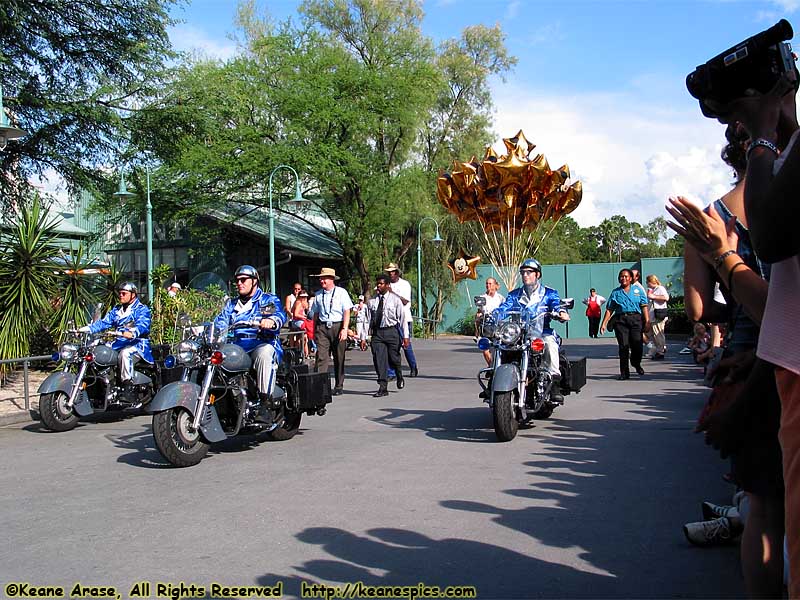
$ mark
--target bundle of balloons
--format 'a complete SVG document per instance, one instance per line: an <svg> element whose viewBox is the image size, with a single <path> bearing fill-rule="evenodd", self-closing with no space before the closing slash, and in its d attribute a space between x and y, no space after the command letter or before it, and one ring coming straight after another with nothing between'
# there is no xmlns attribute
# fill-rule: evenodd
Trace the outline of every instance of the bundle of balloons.
<svg viewBox="0 0 800 600"><path fill-rule="evenodd" d="M533 232L545 221L556 222L576 209L582 199L582 185L580 181L569 184L570 173L567 164L553 171L544 155L538 154L531 159L530 155L535 146L525 138L521 129L514 137L502 139L508 153L499 157L490 145L480 163L473 156L468 163L455 161L452 173L441 172L437 182L437 196L442 205L456 216L461 223L468 221L479 221L485 232L502 232L513 236L524 231Z"/></svg>

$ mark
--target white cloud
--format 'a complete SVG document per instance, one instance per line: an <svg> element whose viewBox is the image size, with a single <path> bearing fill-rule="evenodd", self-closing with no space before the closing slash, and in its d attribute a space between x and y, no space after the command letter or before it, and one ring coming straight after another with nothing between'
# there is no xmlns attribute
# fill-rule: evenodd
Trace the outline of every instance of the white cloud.
<svg viewBox="0 0 800 600"><path fill-rule="evenodd" d="M509 84L495 87L495 130L499 137L510 137L521 128L528 139L537 145L535 152L545 154L552 168L568 163L573 179L583 181L584 196L581 205L572 215L582 226L594 225L614 214L623 214L631 220L646 222L658 216L666 216L664 205L669 195L681 194L706 203L730 189L731 172L719 157L725 131L719 123L702 117L699 110L676 110L669 106L658 106L629 94L538 94L531 90ZM501 142L497 150L504 149Z"/></svg>
<svg viewBox="0 0 800 600"><path fill-rule="evenodd" d="M212 38L208 33L198 28L190 26L184 24L171 28L169 34L173 46L176 50L193 53L199 53L205 57L226 60L231 58L237 54L237 47L233 42L225 43L216 38Z"/></svg>
<svg viewBox="0 0 800 600"><path fill-rule="evenodd" d="M53 201L57 210L67 210L71 202L66 183L60 175L54 170L49 168L44 171L42 177L35 176L30 178L29 183L33 186L38 189L41 195Z"/></svg>

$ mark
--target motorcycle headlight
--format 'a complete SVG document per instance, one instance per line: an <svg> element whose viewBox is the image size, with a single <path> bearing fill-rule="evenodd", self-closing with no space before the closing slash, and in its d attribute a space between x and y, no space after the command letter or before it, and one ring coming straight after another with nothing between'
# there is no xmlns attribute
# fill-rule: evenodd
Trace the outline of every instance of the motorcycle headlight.
<svg viewBox="0 0 800 600"><path fill-rule="evenodd" d="M184 364L189 364L193 362L199 349L199 344L191 340L184 340L179 344L177 352L178 361Z"/></svg>
<svg viewBox="0 0 800 600"><path fill-rule="evenodd" d="M500 324L497 334L502 344L507 345L514 344L519 338L523 329L520 324L515 322L508 322Z"/></svg>
<svg viewBox="0 0 800 600"><path fill-rule="evenodd" d="M61 345L59 350L60 358L63 360L68 361L72 359L76 354L78 347L73 344L65 343Z"/></svg>

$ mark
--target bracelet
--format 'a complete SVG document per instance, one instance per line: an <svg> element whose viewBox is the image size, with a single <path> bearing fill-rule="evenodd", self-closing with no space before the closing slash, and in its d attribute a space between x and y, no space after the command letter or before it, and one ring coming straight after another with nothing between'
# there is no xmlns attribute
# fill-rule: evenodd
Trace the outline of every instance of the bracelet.
<svg viewBox="0 0 800 600"><path fill-rule="evenodd" d="M752 151L759 146L764 147L768 149L774 153L776 157L780 155L780 150L777 145L770 141L766 139L762 138L757 139L752 141L748 147L746 154L746 160L749 162Z"/></svg>
<svg viewBox="0 0 800 600"><path fill-rule="evenodd" d="M731 249L721 254L721 255L714 259L714 266L715 270L719 270L723 263L725 259L732 254L736 254L736 250Z"/></svg>
<svg viewBox="0 0 800 600"><path fill-rule="evenodd" d="M733 275L738 268L742 266L747 267L746 263L744 261L740 261L732 266L729 272L727 280L729 292L732 294L732 279Z"/></svg>

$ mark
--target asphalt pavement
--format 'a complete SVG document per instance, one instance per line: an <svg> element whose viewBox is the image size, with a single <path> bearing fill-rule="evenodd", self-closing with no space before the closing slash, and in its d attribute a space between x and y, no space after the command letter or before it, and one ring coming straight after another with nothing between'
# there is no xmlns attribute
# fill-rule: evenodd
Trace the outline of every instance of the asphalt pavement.
<svg viewBox="0 0 800 600"><path fill-rule="evenodd" d="M213 582L230 586L281 586L284 597L299 597L304 581L342 587L357 582L370 586L475 586L479 598L724 598L744 596L736 546L696 549L684 540L682 524L701 518L700 501L729 502L733 489L720 478L729 469L692 431L706 394L698 369L674 346L666 361L645 363L645 376L617 382L616 346L612 340L566 341L570 356L588 356L588 384L547 420L521 430L513 442L497 443L489 410L479 399L475 374L484 361L470 338L442 337L437 340L413 340L421 375L382 399L370 396L377 389L369 352L349 351L344 395L335 398L325 417L303 417L301 432L291 441L273 442L249 435L217 445L199 465L185 469L170 468L154 447L150 417L102 415L83 422L73 431L51 434L32 421L0 428L0 449L6 466L0 473L0 527L5 543L0 546L0 593L10 597L8 583L66 587L67 596L76 583L114 587L121 597L128 598L138 582L151 584L144 597L169 597L181 582L203 588L205 597L224 597L224 591L210 589Z"/></svg>

